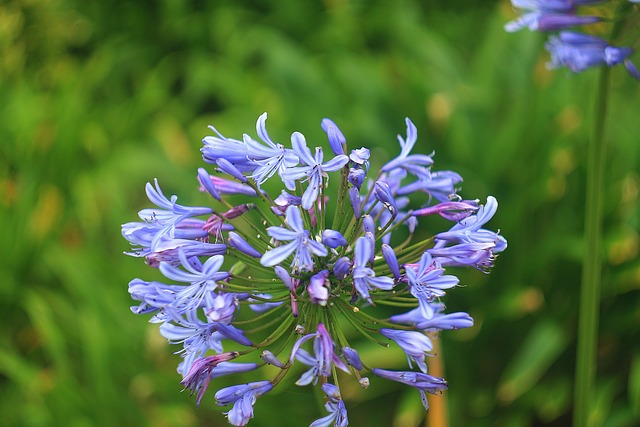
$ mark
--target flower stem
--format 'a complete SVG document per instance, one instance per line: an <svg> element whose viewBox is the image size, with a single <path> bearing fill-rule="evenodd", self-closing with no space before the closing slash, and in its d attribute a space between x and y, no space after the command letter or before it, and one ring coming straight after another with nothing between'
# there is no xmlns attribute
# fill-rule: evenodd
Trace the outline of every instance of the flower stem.
<svg viewBox="0 0 640 427"><path fill-rule="evenodd" d="M610 71L609 67L601 67L599 79L599 84L596 101L594 136L589 140L587 163L584 239L585 248L583 257L577 345L573 427L585 427L589 425L589 416L595 400L594 384L596 375L596 357L599 315L600 291L602 277L602 235L604 183L605 153L604 129L608 100L609 75Z"/></svg>
<svg viewBox="0 0 640 427"><path fill-rule="evenodd" d="M447 414L447 397L446 392L439 396L429 396L429 411L426 418L426 427L447 427L449 424ZM429 373L434 376L439 377L444 377L444 364L442 354L442 349L439 337L437 334L429 335L433 343L433 349L432 351L433 357L429 358Z"/></svg>
<svg viewBox="0 0 640 427"><path fill-rule="evenodd" d="M604 131L607 112L610 74L610 68L602 66L600 72L595 109L594 133L588 147L584 237L585 250L583 258L576 363L576 372L574 388L574 427L586 427L592 425L590 418L591 410L595 397L594 385L596 376L596 359L599 317L600 293L602 278L602 244L603 198L605 192L604 173L606 165ZM625 23L625 18L633 4L629 2L624 2L619 6L610 35L612 41L617 39Z"/></svg>

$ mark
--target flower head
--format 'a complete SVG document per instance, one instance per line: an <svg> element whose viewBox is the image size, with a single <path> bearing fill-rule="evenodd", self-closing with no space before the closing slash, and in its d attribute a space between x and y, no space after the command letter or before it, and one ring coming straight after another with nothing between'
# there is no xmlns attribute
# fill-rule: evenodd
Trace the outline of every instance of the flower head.
<svg viewBox="0 0 640 427"><path fill-rule="evenodd" d="M141 221L124 224L121 232L133 247L129 255L143 257L165 277L160 281L131 280L128 290L137 304L130 309L137 314L149 314L169 343L179 346L181 383L194 394L199 405L215 377L258 371L273 377L223 388L214 393L218 406L233 405L226 415L232 425L245 426L254 415L254 405L259 397L284 383L286 375L297 375L296 386L321 386L328 414L312 422L312 427L349 425L346 408L341 395L337 369L351 375L364 389L369 385L367 353L359 353L355 334L384 344L389 339L404 351L411 369L414 363L419 371L396 372L374 367L373 374L417 388L427 408L426 393L436 393L447 388L445 380L427 375L432 332L473 326L473 319L466 313L445 313L441 299L459 283L457 277L445 270L450 266L470 266L489 272L497 254L506 249L506 240L498 233L484 228L497 210L497 202L490 196L484 206L457 195L463 177L452 171L434 171L432 154L412 153L417 141L417 127L407 118L406 137L399 136L400 153L371 174L374 163L366 146L349 151L346 138L334 122L326 118L321 122L334 157L325 162L323 147L316 147L313 155L302 133L296 132L291 135L291 148L274 141L266 130L266 113L256 120L257 140L247 134L237 139L227 138L212 127L216 135L203 138L202 158L218 170L215 176L200 167L196 177L212 206L192 207L177 204L177 197L166 198L157 184L147 184L147 195L156 208L140 210ZM415 230L435 214L454 223L428 238L414 239ZM407 307L379 320L374 311L364 313L377 303L393 307ZM338 188L328 186L331 174L337 175ZM272 195L264 188L282 184Z"/></svg>
<svg viewBox="0 0 640 427"><path fill-rule="evenodd" d="M630 74L637 79L640 79L640 73L632 62L628 59L634 51L631 48L610 46L606 41L597 37L589 35L568 31L563 31L557 36L553 36L545 46L551 55L551 62L548 64L549 68L556 68L565 67L574 72L580 72L593 67L604 66L614 66L622 63Z"/></svg>

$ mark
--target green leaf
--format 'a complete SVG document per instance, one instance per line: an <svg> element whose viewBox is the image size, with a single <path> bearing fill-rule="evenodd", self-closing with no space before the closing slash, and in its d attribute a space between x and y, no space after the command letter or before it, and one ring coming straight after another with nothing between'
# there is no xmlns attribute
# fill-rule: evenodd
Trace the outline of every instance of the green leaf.
<svg viewBox="0 0 640 427"><path fill-rule="evenodd" d="M567 346L567 340L560 326L551 321L544 321L535 325L522 344L519 351L510 362L504 372L498 388L498 396L501 401L510 402L516 399L536 385L538 381Z"/></svg>

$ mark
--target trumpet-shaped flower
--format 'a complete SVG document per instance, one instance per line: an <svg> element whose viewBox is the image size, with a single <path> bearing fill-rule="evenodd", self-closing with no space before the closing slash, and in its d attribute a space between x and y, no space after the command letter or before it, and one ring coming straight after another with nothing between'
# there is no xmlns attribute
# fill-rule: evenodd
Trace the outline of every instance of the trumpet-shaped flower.
<svg viewBox="0 0 640 427"><path fill-rule="evenodd" d="M310 209L318 198L319 192L327 173L339 170L348 162L349 158L343 154L338 155L326 163L323 163L324 156L321 148L316 148L315 156L311 156L311 152L307 146L305 138L301 133L296 132L291 136L293 150L295 153L304 164L304 166L290 168L281 173L281 175L290 190L294 189L291 182L296 181L307 181L307 188L303 194L301 204L304 209Z"/></svg>
<svg viewBox="0 0 640 427"><path fill-rule="evenodd" d="M286 211L286 221L289 228L274 226L267 228L267 234L277 240L290 242L266 252L260 259L261 264L265 266L274 266L281 263L294 253L294 258L292 264L295 268L304 271L310 271L313 267L312 253L318 256L327 256L327 250L325 246L311 238L309 230L305 228L299 208L295 206L289 206Z"/></svg>

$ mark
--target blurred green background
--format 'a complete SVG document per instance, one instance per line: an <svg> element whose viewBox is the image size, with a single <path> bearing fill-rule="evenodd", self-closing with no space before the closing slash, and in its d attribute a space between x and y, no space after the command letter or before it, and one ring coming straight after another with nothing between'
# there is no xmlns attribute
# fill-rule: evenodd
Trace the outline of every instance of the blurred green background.
<svg viewBox="0 0 640 427"><path fill-rule="evenodd" d="M230 138L253 133L257 116L267 110L269 133L283 142L297 129L311 140L325 141L319 122L329 116L340 126L352 147L374 146L396 155L396 133L404 133L404 116L410 116L419 129L419 152L436 151L436 169L454 169L465 178L462 195L470 199L496 195L501 205L489 228L500 229L510 242L489 277L473 270L460 273L464 287L450 291L445 302L451 311L467 310L477 319L475 328L442 333L442 353L451 390L439 398L447 405L451 426L567 426L571 419L582 231L585 145L590 132L596 71L575 75L545 70L544 35L526 32L506 34L502 24L515 16L508 1L457 0L405 1L235 1L161 0L154 1L4 0L0 4L0 424L4 426L226 426L210 392L198 409L181 387L175 370L179 358L151 324L131 313L127 284L133 277L151 278L143 261L122 255L129 245L120 235L120 224L134 220L139 209L148 205L142 188L156 176L167 194L178 194L182 203L202 203L195 184L196 168L202 165L199 149L211 123ZM608 122L609 160L607 174L604 275L596 400L597 425L616 427L640 425L640 288L639 237L640 147L638 118L640 87L620 68L613 72L611 114ZM423 426L418 393L386 382L366 390L343 391L353 426ZM260 398L252 426L302 426L326 413L307 389L289 388ZM400 369L406 362L401 354L368 354Z"/></svg>

